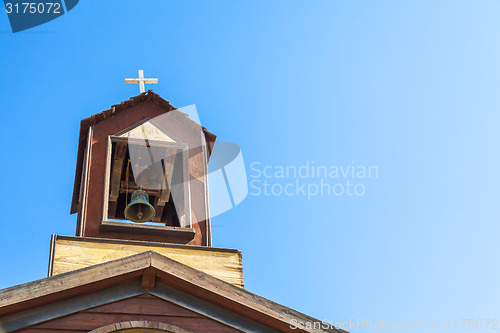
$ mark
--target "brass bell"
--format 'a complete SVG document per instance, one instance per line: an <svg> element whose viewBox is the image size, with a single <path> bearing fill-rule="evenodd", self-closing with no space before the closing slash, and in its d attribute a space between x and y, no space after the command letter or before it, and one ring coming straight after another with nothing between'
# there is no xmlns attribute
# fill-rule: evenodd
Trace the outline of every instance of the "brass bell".
<svg viewBox="0 0 500 333"><path fill-rule="evenodd" d="M142 223L151 221L155 214L155 210L153 206L149 202L149 197L148 193L140 188L139 190L135 190L132 194L131 198L131 202L127 205L124 211L124 215L126 219L131 221L136 222Z"/></svg>

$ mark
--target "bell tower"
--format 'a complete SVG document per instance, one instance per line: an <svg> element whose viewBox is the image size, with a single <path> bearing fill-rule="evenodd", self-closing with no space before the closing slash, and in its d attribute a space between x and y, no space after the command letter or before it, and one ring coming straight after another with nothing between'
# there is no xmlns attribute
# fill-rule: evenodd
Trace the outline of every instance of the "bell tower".
<svg viewBox="0 0 500 333"><path fill-rule="evenodd" d="M167 256L201 270L218 271L232 283L242 287L241 253L236 250L212 248L208 195L207 167L216 136L193 120L181 109L176 108L151 90L144 91L144 83L156 83L158 79L145 79L141 70L137 79L126 79L125 83L140 83L141 93L106 110L81 120L74 189L70 213L77 213L76 237L53 236L51 250L49 275L57 274L81 267L151 250Z"/></svg>
<svg viewBox="0 0 500 333"><path fill-rule="evenodd" d="M216 136L188 117L193 109L177 109L152 91L145 91L144 84L157 83L157 79L145 79L141 70L138 78L125 81L140 84L141 94L81 121L74 190L70 212L78 214L76 236L52 235L50 252L48 277L0 290L0 332L87 332L92 333L159 332L196 333L217 332L308 333L345 332L332 327L324 327L325 323L250 292L244 288L241 254L239 250L212 247L208 200L207 167Z"/></svg>
<svg viewBox="0 0 500 333"><path fill-rule="evenodd" d="M207 246L211 246L210 223L208 211L207 165L216 136L156 94L148 91L83 120L81 124L76 173L71 213L78 213L77 236L162 242Z"/></svg>

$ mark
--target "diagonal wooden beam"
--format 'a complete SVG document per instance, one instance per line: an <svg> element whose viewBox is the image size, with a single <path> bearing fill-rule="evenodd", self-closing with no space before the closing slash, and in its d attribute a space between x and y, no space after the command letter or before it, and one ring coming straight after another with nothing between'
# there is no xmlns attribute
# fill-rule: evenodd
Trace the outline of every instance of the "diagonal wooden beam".
<svg viewBox="0 0 500 333"><path fill-rule="evenodd" d="M160 203L159 198L160 197L155 197L153 205L155 209L155 215L152 220L152 222L161 222L161 218L163 214L163 210L165 205L164 203Z"/></svg>
<svg viewBox="0 0 500 333"><path fill-rule="evenodd" d="M171 182L174 170L174 167L177 149L167 149L167 155L162 161L162 165L164 176L164 185L165 185L162 189L161 194L159 200L159 204L164 206L167 201L168 203L170 196L170 192Z"/></svg>
<svg viewBox="0 0 500 333"><path fill-rule="evenodd" d="M115 152L113 158L113 167L111 173L111 179L109 200L108 215L110 218L114 218L116 214L116 210L117 202L120 191L120 186L127 149L127 144L123 142L116 142Z"/></svg>

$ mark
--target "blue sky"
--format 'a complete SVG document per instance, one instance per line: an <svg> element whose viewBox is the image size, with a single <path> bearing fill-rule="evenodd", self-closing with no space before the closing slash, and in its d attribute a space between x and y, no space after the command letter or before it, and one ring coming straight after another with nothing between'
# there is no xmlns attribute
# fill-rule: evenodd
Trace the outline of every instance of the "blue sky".
<svg viewBox="0 0 500 333"><path fill-rule="evenodd" d="M424 322L467 319L499 319L500 300L500 217L500 116L500 2L496 0L262 1L81 1L72 11L42 26L12 35L6 13L0 13L1 69L0 89L3 120L1 124L0 258L2 263L0 289L47 276L50 234L75 235L76 215L69 215L80 120L138 94L138 86L123 84L124 77L135 77L141 68L147 77L159 77L159 85L149 87L178 107L195 104L203 124L220 139L240 145L250 181L255 174L249 165L301 167L308 162L326 166L377 165L378 177L353 180L367 189L363 196L318 195L314 197L249 195L239 206L213 219L213 245L242 250L246 289L317 318L335 321L362 319L378 322ZM272 183L285 185L297 179L271 179ZM330 183L345 182L341 179L324 179ZM303 179L308 184L320 179ZM358 332L372 331L361 327Z"/></svg>

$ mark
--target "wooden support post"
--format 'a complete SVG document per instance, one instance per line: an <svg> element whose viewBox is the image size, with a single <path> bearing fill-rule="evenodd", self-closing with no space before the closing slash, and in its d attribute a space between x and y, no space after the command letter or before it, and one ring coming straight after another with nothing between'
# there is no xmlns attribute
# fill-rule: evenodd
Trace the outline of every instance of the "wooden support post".
<svg viewBox="0 0 500 333"><path fill-rule="evenodd" d="M114 218L116 214L116 210L117 202L120 191L121 180L123 171L124 164L124 160L126 155L127 149L127 144L123 142L117 142L116 144L114 157L113 158L113 165L111 173L111 182L110 189L108 215L110 218Z"/></svg>
<svg viewBox="0 0 500 333"><path fill-rule="evenodd" d="M156 275L156 271L153 267L149 267L144 270L141 279L141 287L147 290L156 288L155 287Z"/></svg>
<svg viewBox="0 0 500 333"><path fill-rule="evenodd" d="M170 188L172 177L174 170L174 166L176 154L177 149L167 149L165 158L161 161L162 165L163 175L163 185L160 191L160 195L158 197L155 201L154 206L156 213L152 221L155 222L161 222L161 218L163 214L164 208L166 204L170 199Z"/></svg>

